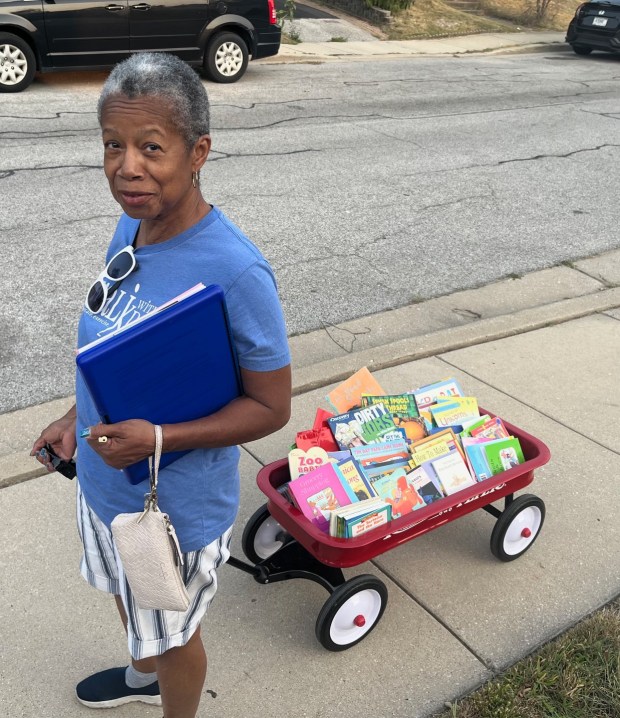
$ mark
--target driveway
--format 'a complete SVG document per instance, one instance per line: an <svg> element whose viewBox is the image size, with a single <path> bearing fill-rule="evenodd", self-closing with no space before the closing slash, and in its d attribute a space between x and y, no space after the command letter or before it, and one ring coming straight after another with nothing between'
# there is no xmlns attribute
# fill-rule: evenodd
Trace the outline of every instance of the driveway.
<svg viewBox="0 0 620 718"><path fill-rule="evenodd" d="M336 15L328 12L315 6L306 5L301 3L296 3L295 8L295 19L336 19ZM275 0L275 6L278 11L284 10L285 0Z"/></svg>
<svg viewBox="0 0 620 718"><path fill-rule="evenodd" d="M377 40L375 36L358 25L354 20L350 21L325 10L317 6L296 3L293 21L285 20L283 24L283 30L289 37L296 38L303 42L321 42L366 41ZM275 0L277 10L283 10L285 0Z"/></svg>

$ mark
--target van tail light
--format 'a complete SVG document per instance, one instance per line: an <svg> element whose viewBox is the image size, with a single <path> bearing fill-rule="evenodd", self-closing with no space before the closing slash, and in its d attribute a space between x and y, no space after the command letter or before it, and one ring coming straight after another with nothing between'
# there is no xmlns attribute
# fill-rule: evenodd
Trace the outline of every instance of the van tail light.
<svg viewBox="0 0 620 718"><path fill-rule="evenodd" d="M276 11L275 4L274 0L268 0L268 4L269 20L270 24L277 24L277 16Z"/></svg>
<svg viewBox="0 0 620 718"><path fill-rule="evenodd" d="M580 19L583 15L585 11L585 7L588 3L581 3L576 9L575 13L575 17Z"/></svg>

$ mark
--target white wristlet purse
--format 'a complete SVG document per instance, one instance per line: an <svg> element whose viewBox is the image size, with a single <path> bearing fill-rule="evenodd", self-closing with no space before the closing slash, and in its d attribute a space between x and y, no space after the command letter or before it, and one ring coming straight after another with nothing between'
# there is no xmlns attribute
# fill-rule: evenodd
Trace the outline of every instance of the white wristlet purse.
<svg viewBox="0 0 620 718"><path fill-rule="evenodd" d="M177 537L168 515L158 509L157 489L159 465L162 451L163 437L161 426L155 425L155 452L153 457L149 457L150 491L145 497L144 512L119 514L112 521L111 528L115 543L131 590L139 608L161 610L184 611L189 607L190 600L181 575L183 559Z"/></svg>

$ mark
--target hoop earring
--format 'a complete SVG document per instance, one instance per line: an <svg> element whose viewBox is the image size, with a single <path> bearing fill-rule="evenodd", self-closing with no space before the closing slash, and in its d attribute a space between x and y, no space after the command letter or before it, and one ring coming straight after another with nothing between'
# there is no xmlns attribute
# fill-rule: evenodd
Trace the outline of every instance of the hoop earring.
<svg viewBox="0 0 620 718"><path fill-rule="evenodd" d="M199 183L199 174L197 171L193 171L195 172L192 172L192 186L196 189Z"/></svg>

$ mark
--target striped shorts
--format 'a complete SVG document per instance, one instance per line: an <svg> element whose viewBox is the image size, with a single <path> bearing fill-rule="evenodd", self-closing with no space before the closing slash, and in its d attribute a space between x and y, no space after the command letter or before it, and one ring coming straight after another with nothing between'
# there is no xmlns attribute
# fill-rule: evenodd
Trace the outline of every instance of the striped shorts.
<svg viewBox="0 0 620 718"><path fill-rule="evenodd" d="M172 648L185 645L197 629L217 590L216 569L228 560L230 553L229 548L232 532L232 527L209 545L197 551L184 553L183 577L190 599L190 605L186 612L140 609L135 603L110 531L87 505L78 483L77 500L77 518L78 530L84 549L80 567L81 574L91 586L108 593L120 595L128 618L128 648L133 659L141 659L162 654Z"/></svg>

